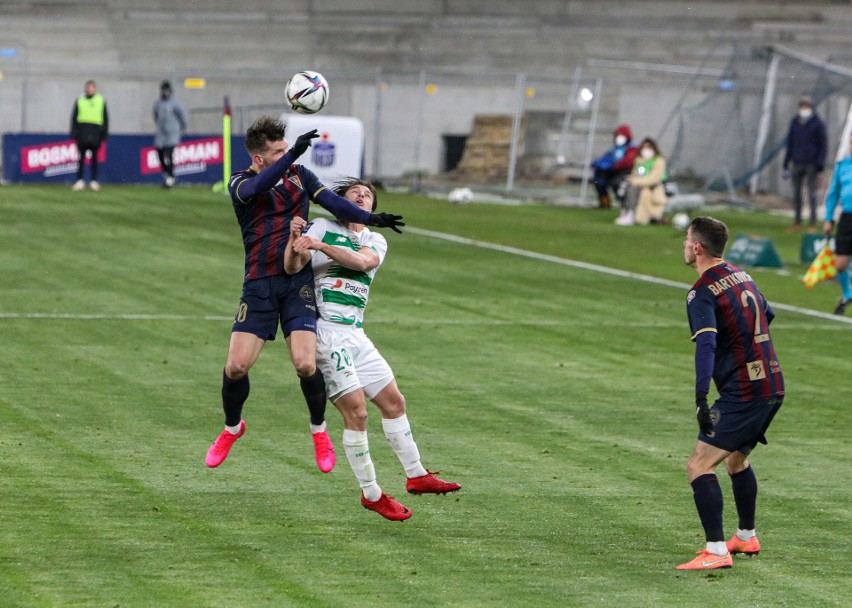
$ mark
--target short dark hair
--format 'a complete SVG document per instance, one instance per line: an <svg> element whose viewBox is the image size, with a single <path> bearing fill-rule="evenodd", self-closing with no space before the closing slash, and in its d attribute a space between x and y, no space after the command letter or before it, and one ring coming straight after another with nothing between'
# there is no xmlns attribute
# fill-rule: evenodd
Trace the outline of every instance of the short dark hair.
<svg viewBox="0 0 852 608"><path fill-rule="evenodd" d="M269 142L275 142L284 139L286 128L282 122L267 115L263 115L256 120L247 130L244 145L247 151L251 154L262 152L267 148Z"/></svg>
<svg viewBox="0 0 852 608"><path fill-rule="evenodd" d="M689 227L692 229L693 240L701 243L708 256L715 257L722 257L726 246L729 234L727 226L721 221L711 217L704 216L694 218L691 222Z"/></svg>
<svg viewBox="0 0 852 608"><path fill-rule="evenodd" d="M376 188L369 182L353 177L348 177L333 184L332 191L342 197L345 196L346 192L353 187L358 185L367 187L373 195L373 205L371 211L375 211L378 205L378 198Z"/></svg>

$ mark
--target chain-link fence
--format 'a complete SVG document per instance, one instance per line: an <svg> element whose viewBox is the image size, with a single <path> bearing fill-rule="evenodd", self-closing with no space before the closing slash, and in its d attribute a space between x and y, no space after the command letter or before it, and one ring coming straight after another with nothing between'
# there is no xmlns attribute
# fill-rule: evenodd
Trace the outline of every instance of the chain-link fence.
<svg viewBox="0 0 852 608"><path fill-rule="evenodd" d="M587 61L558 77L529 73L478 73L426 70L348 70L316 65L330 83L331 95L323 115L356 116L365 129L365 173L372 179L411 187L471 185L489 190L567 198L575 202L588 199L589 162L612 145L612 133L619 122L630 124L637 142L648 135L657 139L675 179L699 191L781 190L778 155L783 153L787 128L801 94L810 93L828 127L830 148L835 151L850 100L852 74L830 63L815 61L781 49L719 43L708 52L711 67L662 65L632 61ZM242 133L261 114L279 115L288 111L284 101L284 82L299 66L280 66L275 74L223 67L209 72L205 88L190 89L180 86L191 73L176 71L166 75L176 84L176 94L190 110L190 133L220 133L223 99L231 99L233 133ZM81 87L80 74L64 74L16 84L14 78L26 75L23 71L3 82L6 92L23 91L18 98L8 94L0 100L13 123L22 122L28 131L59 132L66 130L70 104ZM131 72L100 80L119 132L151 132L150 107L162 75ZM39 103L23 118L13 105L25 96Z"/></svg>

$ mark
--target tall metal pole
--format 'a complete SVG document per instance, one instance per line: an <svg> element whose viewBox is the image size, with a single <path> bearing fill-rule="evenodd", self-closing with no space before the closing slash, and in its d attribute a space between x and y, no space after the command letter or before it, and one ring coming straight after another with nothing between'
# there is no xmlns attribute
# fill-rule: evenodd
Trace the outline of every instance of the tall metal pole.
<svg viewBox="0 0 852 608"><path fill-rule="evenodd" d="M585 204L586 199L593 148L602 88L602 79L598 78L595 84L594 99L592 109L592 113L585 154L580 199Z"/></svg>
<svg viewBox="0 0 852 608"><path fill-rule="evenodd" d="M414 168L415 174L414 191L420 191L421 185L421 169L420 165L421 161L421 147L423 123L423 117L425 102L426 71L421 69L419 77L417 122L415 132L415 164Z"/></svg>
<svg viewBox="0 0 852 608"><path fill-rule="evenodd" d="M381 123L383 88L382 68L378 66L376 70L375 93L376 97L375 106L374 125L373 148L373 162L372 181L377 182L381 181L380 166L381 136Z"/></svg>
<svg viewBox="0 0 852 608"><path fill-rule="evenodd" d="M761 158L768 135L777 79L778 66L780 59L780 55L773 51L771 60L767 72L766 81L763 98L761 116L754 151L754 164L753 173L750 179L750 185L749 190L752 195L757 193Z"/></svg>
<svg viewBox="0 0 852 608"><path fill-rule="evenodd" d="M526 74L518 74L516 77L516 85L515 90L516 106L513 121L512 137L507 179L506 190L510 192L513 190L519 143L520 134L521 118L523 113L524 99L526 83Z"/></svg>
<svg viewBox="0 0 852 608"><path fill-rule="evenodd" d="M568 133L572 119L572 113L571 109L576 100L580 78L582 72L582 68L579 64L575 70L567 100L565 113L560 134L560 137L557 148L557 163L562 165L565 161L566 142Z"/></svg>

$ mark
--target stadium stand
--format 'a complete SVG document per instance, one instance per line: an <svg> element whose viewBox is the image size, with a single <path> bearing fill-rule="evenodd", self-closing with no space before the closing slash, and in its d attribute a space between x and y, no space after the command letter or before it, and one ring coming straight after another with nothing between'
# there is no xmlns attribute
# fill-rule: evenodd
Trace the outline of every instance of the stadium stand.
<svg viewBox="0 0 852 608"><path fill-rule="evenodd" d="M11 0L0 4L0 48L16 49L16 56L0 56L0 132L64 132L71 102L87 78L95 78L109 101L113 133L143 133L150 130L150 106L160 79L205 78L205 89L178 91L191 112L191 129L202 133L217 129L222 97L229 94L234 107L273 112L282 107L282 84L292 72L308 68L323 72L331 84L330 113L358 116L381 145L368 145L366 167L387 175L440 170L443 134L471 134L476 114L512 114L516 108L517 74L525 75L528 156L520 160L519 172L576 176L590 129L595 150L604 147L615 123L631 122L639 135L658 135L685 94L694 103L735 66L738 85L759 108L767 60L732 64L732 56L776 45L841 65L852 66L852 56L839 53L847 44L852 27L850 2L790 2L715 0L685 5L675 0L644 2L587 0L522 3L511 0L423 2L419 0L262 1L186 0L181 2L114 0ZM566 101L576 67L581 66L584 87L602 78L603 94L594 125L588 111L576 111L566 132L574 160L562 169L551 161L566 111L572 111ZM421 70L440 92L423 101L417 89ZM419 111L423 134L422 150L413 151L411 130ZM801 94L797 83L777 91L793 100ZM674 128L661 137L664 148L677 146ZM388 86L378 118L379 82ZM234 131L242 130L244 115L236 114ZM837 101L837 113L847 102L845 97Z"/></svg>

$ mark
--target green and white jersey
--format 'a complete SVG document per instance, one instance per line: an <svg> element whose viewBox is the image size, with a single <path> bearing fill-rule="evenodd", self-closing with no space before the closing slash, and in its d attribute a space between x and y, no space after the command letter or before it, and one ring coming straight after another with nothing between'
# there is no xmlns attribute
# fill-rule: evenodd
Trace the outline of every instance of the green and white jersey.
<svg viewBox="0 0 852 608"><path fill-rule="evenodd" d="M312 264L318 309L321 319L361 327L369 295L370 287L378 269L383 262L387 251L387 241L381 234L372 232L366 227L357 232L345 228L340 223L323 218L318 218L308 225L305 235L331 245L356 251L364 247L369 247L379 255L379 266L365 272L345 268L320 251L312 251Z"/></svg>

